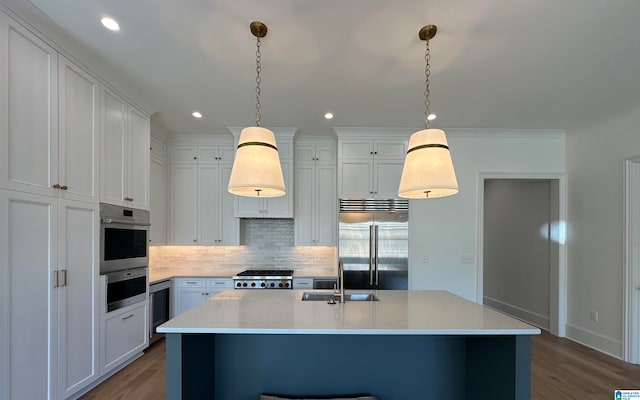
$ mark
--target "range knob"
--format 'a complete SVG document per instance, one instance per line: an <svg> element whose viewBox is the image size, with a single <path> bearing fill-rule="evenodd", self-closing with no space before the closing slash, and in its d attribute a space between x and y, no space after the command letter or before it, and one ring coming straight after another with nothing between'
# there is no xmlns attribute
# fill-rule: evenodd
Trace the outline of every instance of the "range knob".
<svg viewBox="0 0 640 400"><path fill-rule="evenodd" d="M261 287L265 287L266 285L263 281L261 284Z"/></svg>
<svg viewBox="0 0 640 400"><path fill-rule="evenodd" d="M242 285L243 287L247 287L247 283L245 281Z"/></svg>
<svg viewBox="0 0 640 400"><path fill-rule="evenodd" d="M288 282L283 285L288 288L290 285Z"/></svg>
<svg viewBox="0 0 640 400"><path fill-rule="evenodd" d="M283 287L283 283L279 283L279 287L282 288Z"/></svg>
<svg viewBox="0 0 640 400"><path fill-rule="evenodd" d="M271 282L273 283L270 283L270 287L273 287L271 288L275 287L275 283Z"/></svg>
<svg viewBox="0 0 640 400"><path fill-rule="evenodd" d="M242 285L239 281L236 285L237 287L241 287Z"/></svg>
<svg viewBox="0 0 640 400"><path fill-rule="evenodd" d="M252 282L251 285L251 287L255 287L256 286L255 282Z"/></svg>

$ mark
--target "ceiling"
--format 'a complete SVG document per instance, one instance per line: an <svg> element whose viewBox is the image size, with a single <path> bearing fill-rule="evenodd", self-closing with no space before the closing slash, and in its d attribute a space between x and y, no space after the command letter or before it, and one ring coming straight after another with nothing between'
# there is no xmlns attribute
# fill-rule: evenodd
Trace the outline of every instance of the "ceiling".
<svg viewBox="0 0 640 400"><path fill-rule="evenodd" d="M92 49L115 70L135 83L127 89L151 108L154 123L173 133L229 133L225 128L255 125L255 63L256 41L248 29L252 20L264 21L270 31L262 43L262 126L272 127L298 127L301 134L327 134L333 126L422 128L424 115L424 44L416 34L425 23L438 25L438 35L431 41L431 105L438 118L433 125L440 128L576 129L640 108L640 2L633 0L277 0L260 1L246 0L29 0L68 33ZM115 34L103 28L98 20L106 14L119 21L122 30ZM326 110L335 113L335 119L329 121L322 118ZM199 121L190 115L195 109L205 116Z"/></svg>

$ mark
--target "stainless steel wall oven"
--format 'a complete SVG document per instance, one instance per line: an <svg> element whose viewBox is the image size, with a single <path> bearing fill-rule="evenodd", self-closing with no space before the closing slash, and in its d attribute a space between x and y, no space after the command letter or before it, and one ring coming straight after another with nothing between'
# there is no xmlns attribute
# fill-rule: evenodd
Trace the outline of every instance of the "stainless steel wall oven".
<svg viewBox="0 0 640 400"><path fill-rule="evenodd" d="M109 312L140 302L145 301L147 297L148 275L147 268L137 268L128 270L113 272L105 274L106 298L105 312Z"/></svg>
<svg viewBox="0 0 640 400"><path fill-rule="evenodd" d="M100 273L105 274L111 272L135 268L148 267L148 241L150 222L149 211L129 208L106 204L100 204L101 230L100 263Z"/></svg>

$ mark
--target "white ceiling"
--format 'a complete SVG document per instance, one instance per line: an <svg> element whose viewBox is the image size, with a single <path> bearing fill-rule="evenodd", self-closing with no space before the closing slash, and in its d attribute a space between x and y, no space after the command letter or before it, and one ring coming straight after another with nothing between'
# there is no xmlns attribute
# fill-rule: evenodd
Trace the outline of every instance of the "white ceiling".
<svg viewBox="0 0 640 400"><path fill-rule="evenodd" d="M298 127L305 134L331 133L331 126L366 126L420 128L424 117L424 44L416 35L423 24L437 24L438 32L432 43L431 105L439 117L433 126L448 128L532 128L575 129L640 108L640 0L267 0L29 0L59 26L99 54L111 67L135 82L135 95L158 112L153 119L172 133L223 133L228 126L240 127L255 124L255 39L247 27L252 20L262 20L270 30L262 45L262 126ZM122 29L115 34L103 29L98 20L105 14L118 20ZM197 109L206 116L200 121L191 117L191 112ZM332 122L323 119L326 110L336 114Z"/></svg>

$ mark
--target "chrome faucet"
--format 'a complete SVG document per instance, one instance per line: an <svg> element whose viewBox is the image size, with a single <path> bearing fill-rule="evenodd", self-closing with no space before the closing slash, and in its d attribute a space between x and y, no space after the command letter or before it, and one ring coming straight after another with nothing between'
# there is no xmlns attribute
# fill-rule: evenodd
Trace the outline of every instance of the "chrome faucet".
<svg viewBox="0 0 640 400"><path fill-rule="evenodd" d="M339 291L337 287L334 291L334 295L335 297L339 297L340 301L340 303L345 303L344 281L344 267L342 258L340 258L338 264L338 271L339 289Z"/></svg>

